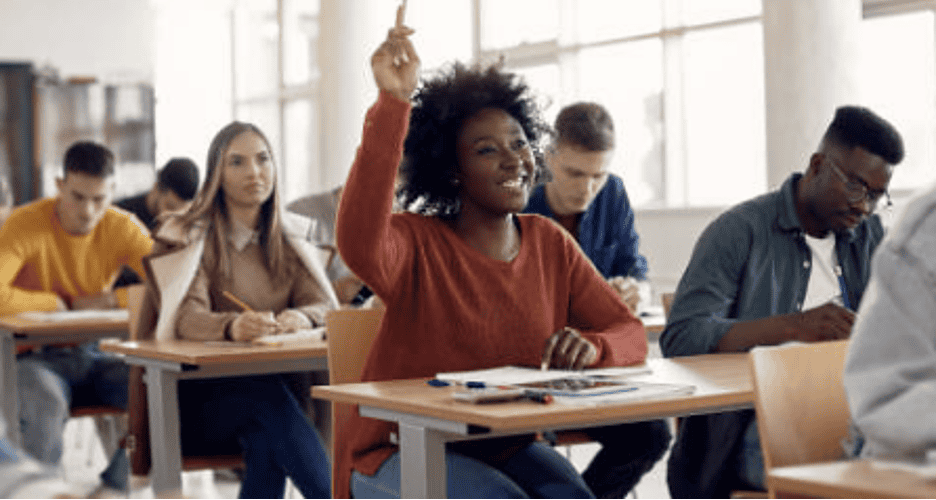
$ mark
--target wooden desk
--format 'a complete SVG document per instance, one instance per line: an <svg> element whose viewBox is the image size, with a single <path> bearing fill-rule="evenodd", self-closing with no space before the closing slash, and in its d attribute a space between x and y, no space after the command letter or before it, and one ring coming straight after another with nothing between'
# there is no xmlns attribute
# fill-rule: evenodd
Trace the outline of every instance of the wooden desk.
<svg viewBox="0 0 936 500"><path fill-rule="evenodd" d="M144 367L147 391L152 459L152 483L155 495L181 492L181 447L179 431L178 382L184 379L212 378L263 374L327 370L327 344L323 341L312 341L275 346L253 346L230 342L172 341L150 341L102 342L101 350L122 355L126 363Z"/></svg>
<svg viewBox="0 0 936 500"><path fill-rule="evenodd" d="M928 478L906 471L882 469L865 460L850 460L807 465L775 468L768 473L767 481L769 488L781 497L844 498L936 498L936 478Z"/></svg>
<svg viewBox="0 0 936 500"><path fill-rule="evenodd" d="M128 321L112 319L86 319L52 322L31 320L16 316L0 317L0 405L2 405L2 414L7 426L7 438L18 446L21 442L17 389L17 367L16 362L17 346L26 345L68 344L81 343L109 337L127 338L128 334Z"/></svg>
<svg viewBox="0 0 936 500"><path fill-rule="evenodd" d="M359 411L362 416L398 423L401 458L401 493L403 497L444 497L446 492L444 449L447 442L550 430L570 429L751 408L753 404L753 394L746 353L648 360L652 373L634 379L695 385L695 392L656 400L609 404L600 406L546 405L530 402L518 402L481 405L458 403L450 399L455 387L438 388L427 385L425 379L404 380L314 387L312 396L337 402L359 405Z"/></svg>

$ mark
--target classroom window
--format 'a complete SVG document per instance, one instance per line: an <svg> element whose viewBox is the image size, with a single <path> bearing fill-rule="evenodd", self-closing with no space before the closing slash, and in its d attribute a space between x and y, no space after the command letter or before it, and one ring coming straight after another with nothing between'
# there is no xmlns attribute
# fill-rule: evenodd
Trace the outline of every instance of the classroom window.
<svg viewBox="0 0 936 500"><path fill-rule="evenodd" d="M318 145L317 111L319 78L318 49L319 22L318 18L319 2L307 0L242 0L235 2L232 12L233 48L232 52L234 91L233 112L235 119L255 123L267 135L277 161L279 181L284 201L307 194L311 170L317 167L318 159L314 153Z"/></svg>
<svg viewBox="0 0 936 500"><path fill-rule="evenodd" d="M918 10L900 11L866 17L861 26L860 90L862 103L880 114L892 123L902 134L906 153L904 161L895 169L891 183L891 191L912 191L936 181L936 124L936 86L933 81L936 70L936 39L933 32L936 19L933 6Z"/></svg>
<svg viewBox="0 0 936 500"><path fill-rule="evenodd" d="M618 147L611 170L624 178L635 207L677 207L723 205L749 198L766 190L762 38L760 0L557 0L536 4L479 0L480 59L490 61L504 55L507 67L525 76L547 105L545 117L551 121L562 106L581 100L597 101L607 107L615 119Z"/></svg>

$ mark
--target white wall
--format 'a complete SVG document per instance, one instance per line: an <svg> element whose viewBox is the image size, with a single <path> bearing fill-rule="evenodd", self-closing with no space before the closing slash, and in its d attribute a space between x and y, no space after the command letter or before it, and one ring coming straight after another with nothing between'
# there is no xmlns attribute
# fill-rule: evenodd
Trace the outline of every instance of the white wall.
<svg viewBox="0 0 936 500"><path fill-rule="evenodd" d="M702 208L700 209L672 209L636 210L635 217L636 230L640 238L639 247L641 254L647 258L649 266L648 278L652 284L655 301L660 293L674 290L684 270L696 241L702 230L725 208Z"/></svg>
<svg viewBox="0 0 936 500"><path fill-rule="evenodd" d="M38 67L50 65L58 69L61 76L86 75L96 76L101 82L153 81L155 50L155 17L149 0L0 0L0 61L31 61Z"/></svg>

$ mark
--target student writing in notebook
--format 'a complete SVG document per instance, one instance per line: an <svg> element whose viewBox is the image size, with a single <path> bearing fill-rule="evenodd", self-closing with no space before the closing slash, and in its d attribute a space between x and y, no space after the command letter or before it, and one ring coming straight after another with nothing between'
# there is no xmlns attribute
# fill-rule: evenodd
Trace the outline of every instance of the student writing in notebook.
<svg viewBox="0 0 936 500"><path fill-rule="evenodd" d="M810 342L848 338L857 308L869 278L871 257L883 236L883 227L875 209L884 200L894 167L903 159L903 143L895 127L868 109L847 105L837 110L816 151L810 156L806 172L792 174L779 189L740 204L723 213L703 231L676 290L668 321L659 343L665 356L744 351L758 345L769 345L792 341ZM763 488L764 466L753 410L683 418L670 457L667 476L673 498L727 497L732 489Z"/></svg>
<svg viewBox="0 0 936 500"><path fill-rule="evenodd" d="M513 364L539 367L544 355L549 366L574 368L632 364L644 361L647 349L644 329L567 233L542 216L521 214L532 188L545 175L537 144L546 129L527 86L518 77L494 67L469 68L457 63L436 77L424 82L416 94L419 60L408 36L414 31L398 23L370 59L380 97L367 113L361 144L344 189L338 215L337 244L347 264L388 306L361 377L367 381L433 376L437 372L488 368ZM570 463L551 447L529 435L453 444L446 449L447 491L449 497L590 497L592 493ZM399 497L400 461L393 424L355 417L336 435L336 497ZM399 162L404 161L403 205L417 211L393 214L394 180Z"/></svg>
<svg viewBox="0 0 936 500"><path fill-rule="evenodd" d="M140 315L141 338L247 341L259 336L322 325L325 311L338 305L310 238L311 222L306 218L281 211L271 146L262 132L254 125L234 121L217 133L208 151L206 182L188 211L182 215L168 217L158 228L153 256L148 259L148 287ZM246 469L241 482L241 498L283 497L287 475L307 499L330 496L329 460L319 437L279 375L262 375L180 382L179 395L182 449L184 454L206 453L233 442L242 450ZM226 292L244 302L251 311L226 296Z"/></svg>
<svg viewBox="0 0 936 500"><path fill-rule="evenodd" d="M64 176L56 180L58 191L57 197L42 199L16 208L0 230L0 316L29 311L108 309L126 306L126 295L112 291L110 285L121 266L126 265L143 274L142 258L151 250L152 242L143 224L127 212L110 206L114 189L115 159L111 151L96 142L78 142L69 147L64 156ZM127 369L121 360L99 352L95 342L75 346L49 345L21 352L17 357L19 408L23 448L42 462L56 464L62 456L64 428L72 406L109 405L124 408L127 403ZM127 466L123 450L117 450L103 479L106 486L122 490L126 483Z"/></svg>

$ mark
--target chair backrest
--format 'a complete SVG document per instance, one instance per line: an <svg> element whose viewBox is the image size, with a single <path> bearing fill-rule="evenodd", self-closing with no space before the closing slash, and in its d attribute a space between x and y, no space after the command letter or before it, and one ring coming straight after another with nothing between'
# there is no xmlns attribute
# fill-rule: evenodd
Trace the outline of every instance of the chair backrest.
<svg viewBox="0 0 936 500"><path fill-rule="evenodd" d="M372 343L378 332L384 313L383 307L376 309L343 309L329 311L326 315L326 334L328 347L329 384L348 383L360 381L361 374ZM354 407L346 404L332 403L332 437L337 436L337 430L344 425L353 414ZM332 491L336 491L334 482L336 477L335 465L337 460L332 456Z"/></svg>
<svg viewBox="0 0 936 500"><path fill-rule="evenodd" d="M664 313L664 317L668 318L674 296L674 292L667 292L661 294L661 302L663 307Z"/></svg>
<svg viewBox="0 0 936 500"><path fill-rule="evenodd" d="M842 382L842 376L848 340L754 348L749 357L755 394L755 405L757 421L766 470L777 467L818 462L843 458L842 440L848 433L850 415Z"/></svg>
<svg viewBox="0 0 936 500"><path fill-rule="evenodd" d="M127 287L128 298L129 336L129 340L139 340L139 335L137 331L137 325L146 288L144 284L135 284Z"/></svg>

